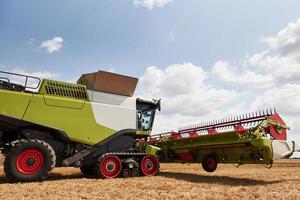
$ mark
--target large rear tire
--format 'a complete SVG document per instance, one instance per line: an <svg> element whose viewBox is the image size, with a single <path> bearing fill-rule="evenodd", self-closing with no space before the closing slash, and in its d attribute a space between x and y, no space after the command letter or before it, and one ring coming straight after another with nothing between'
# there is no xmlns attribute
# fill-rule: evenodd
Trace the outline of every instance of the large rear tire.
<svg viewBox="0 0 300 200"><path fill-rule="evenodd" d="M5 158L4 165L4 171L6 176L9 181L16 182L23 182L40 181L46 179L49 175L51 171L55 166L56 162L56 157L55 152L51 146L47 143L41 140L33 140L24 140L14 145L14 146L8 153Z"/></svg>

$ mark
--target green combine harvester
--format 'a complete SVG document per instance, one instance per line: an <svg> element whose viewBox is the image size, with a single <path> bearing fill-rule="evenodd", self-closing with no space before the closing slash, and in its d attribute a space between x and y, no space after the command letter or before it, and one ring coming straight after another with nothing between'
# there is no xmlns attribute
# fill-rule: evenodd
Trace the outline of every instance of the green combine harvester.
<svg viewBox="0 0 300 200"><path fill-rule="evenodd" d="M136 139L149 136L152 128L156 110L160 108L160 101L136 99L133 95L138 79L102 71L94 73L84 74L78 79L78 84L74 84L44 79L43 81L36 77L4 72L0 72L0 150L5 157L4 168L7 179L14 181L33 181L45 179L54 167L70 166L79 167L84 175L88 176L108 178L135 176L143 175L148 176L157 175L159 168L158 161L156 157L143 151L139 151L136 146Z"/></svg>
<svg viewBox="0 0 300 200"><path fill-rule="evenodd" d="M5 157L4 170L8 180L25 182L43 180L48 177L53 167L79 167L85 176L106 178L148 176L155 176L159 171L159 162L189 162L202 163L205 170L211 172L215 170L218 163L259 163L271 166L274 159L290 156L297 148L294 142L286 142L286 126L278 114L270 111L254 115L218 121L198 126L187 127L178 131L160 135L150 136L156 112L160 107L160 100L145 100L133 97L138 80L135 78L102 71L82 75L76 84L37 78L32 76L0 71L0 150ZM222 132L225 128L232 128L233 130ZM250 128L246 126L250 124L255 124Z"/></svg>

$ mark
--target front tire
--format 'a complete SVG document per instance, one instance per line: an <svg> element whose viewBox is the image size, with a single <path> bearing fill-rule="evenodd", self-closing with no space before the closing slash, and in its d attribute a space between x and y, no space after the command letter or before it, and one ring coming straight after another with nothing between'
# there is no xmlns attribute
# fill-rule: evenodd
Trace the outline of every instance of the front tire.
<svg viewBox="0 0 300 200"><path fill-rule="evenodd" d="M213 154L207 154L202 160L202 166L205 171L210 172L214 172L216 170L218 162L216 158Z"/></svg>
<svg viewBox="0 0 300 200"><path fill-rule="evenodd" d="M47 143L41 140L23 140L15 145L9 152L5 157L4 166L4 171L6 176L9 181L18 182L23 182L40 181L46 179L49 175L51 171L55 166L56 162L56 157L55 152L51 146Z"/></svg>

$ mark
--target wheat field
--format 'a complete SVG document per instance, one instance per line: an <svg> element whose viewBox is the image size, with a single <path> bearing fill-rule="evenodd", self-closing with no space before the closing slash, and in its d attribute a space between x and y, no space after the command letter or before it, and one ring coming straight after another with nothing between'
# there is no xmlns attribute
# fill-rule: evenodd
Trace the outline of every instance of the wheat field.
<svg viewBox="0 0 300 200"><path fill-rule="evenodd" d="M115 200L120 199L134 200L141 199L171 199L169 200L221 199L300 199L300 160L284 160L275 164L272 169L267 169L261 165L244 165L239 167L229 164L220 164L216 172L212 173L204 172L199 164L161 164L161 171L157 177L121 178L109 180L95 179L89 179L82 176L78 168L61 168L55 169L49 179L43 182L25 183L8 183L4 177L2 165L0 168L0 200L11 199L78 199L111 199Z"/></svg>

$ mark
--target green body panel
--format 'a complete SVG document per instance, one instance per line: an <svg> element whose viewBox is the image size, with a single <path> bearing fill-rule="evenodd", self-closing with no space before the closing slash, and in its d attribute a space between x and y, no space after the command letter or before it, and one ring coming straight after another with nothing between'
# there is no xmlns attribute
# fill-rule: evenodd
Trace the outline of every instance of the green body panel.
<svg viewBox="0 0 300 200"><path fill-rule="evenodd" d="M82 110L86 102L86 101L74 99L67 99L59 97L44 95L43 96L43 100L45 105L55 107L67 108L74 109Z"/></svg>
<svg viewBox="0 0 300 200"><path fill-rule="evenodd" d="M158 147L151 145L147 145L145 151L147 153L153 155L157 155L157 154L161 149Z"/></svg>
<svg viewBox="0 0 300 200"><path fill-rule="evenodd" d="M197 137L191 137L179 139L173 139L169 137L161 140L162 141L156 141L144 144L145 146L152 145L161 149L157 153L161 162L196 162L200 163L205 155L210 154L214 154L219 163L230 163L249 164L253 163L258 164L271 164L273 152L272 151L272 140L265 138L242 138L235 132L229 132L225 133L211 135L201 135ZM181 159L179 155L186 153L192 155L194 159L190 160L185 160Z"/></svg>
<svg viewBox="0 0 300 200"><path fill-rule="evenodd" d="M86 144L91 145L95 144L99 142L113 134L116 130L111 129L107 127L102 126L96 123L93 113L91 103L87 101L80 100L74 99L67 99L59 97L48 96L44 95L34 95L23 119L32 122L54 128L59 129L65 132L72 141L74 141Z"/></svg>
<svg viewBox="0 0 300 200"><path fill-rule="evenodd" d="M4 90L0 90L0 114L19 119L23 119L22 118L30 101L32 96L33 95L29 93L11 92L13 91Z"/></svg>

